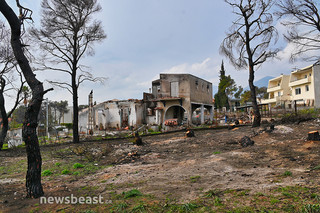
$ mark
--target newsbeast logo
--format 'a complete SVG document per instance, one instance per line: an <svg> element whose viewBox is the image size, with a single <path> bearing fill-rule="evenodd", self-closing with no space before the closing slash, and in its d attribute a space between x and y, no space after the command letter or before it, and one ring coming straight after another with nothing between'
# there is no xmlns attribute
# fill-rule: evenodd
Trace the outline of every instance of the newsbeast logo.
<svg viewBox="0 0 320 213"><path fill-rule="evenodd" d="M70 196L60 197L52 197L54 196L46 197L40 197L40 204L110 204L113 202L110 200L104 200L104 199L101 195L97 196L95 196L89 197L91 196L83 197L77 197L72 194Z"/></svg>

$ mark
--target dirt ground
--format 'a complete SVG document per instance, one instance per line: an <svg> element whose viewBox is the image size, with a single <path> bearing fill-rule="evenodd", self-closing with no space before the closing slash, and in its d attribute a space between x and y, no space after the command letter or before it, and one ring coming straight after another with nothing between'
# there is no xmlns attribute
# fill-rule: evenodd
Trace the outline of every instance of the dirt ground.
<svg viewBox="0 0 320 213"><path fill-rule="evenodd" d="M66 196L72 194L82 194L78 190L89 186L94 188L85 194L101 195L108 199L112 199L110 192L119 193L133 189L138 189L145 194L151 194L160 199L165 199L169 197L183 203L199 198L203 192L210 189L232 190L250 190L250 193L266 193L279 186L299 186L317 187L320 183L319 169L311 169L320 165L319 150L320 152L320 141L307 141L307 132L320 129L320 121L315 120L298 124L276 125L273 132L263 131L265 128L252 128L248 126L244 126L230 130L224 129L195 130L195 137L186 138L184 132L181 132L143 137L144 146L136 146L129 139L110 141L81 143L82 146L95 148L97 152L107 146L109 151L94 163L98 165L114 165L104 167L88 175L77 177L70 175L63 175L43 178L45 196ZM26 199L24 183L25 168L9 174L3 169L0 182L0 212L28 212L39 204L39 199ZM24 150L0 152L1 161L0 166L4 167L26 159ZM64 148L72 150L76 145L44 146L41 153L45 156L55 152L51 151ZM40 210L68 212L68 207L62 207L58 205L41 206ZM240 146L239 141L243 136L248 136L254 141L254 145L244 148ZM60 158L44 157L43 168L50 162L59 161ZM66 155L64 160L71 160L73 155ZM285 171L290 171L292 175L284 176Z"/></svg>

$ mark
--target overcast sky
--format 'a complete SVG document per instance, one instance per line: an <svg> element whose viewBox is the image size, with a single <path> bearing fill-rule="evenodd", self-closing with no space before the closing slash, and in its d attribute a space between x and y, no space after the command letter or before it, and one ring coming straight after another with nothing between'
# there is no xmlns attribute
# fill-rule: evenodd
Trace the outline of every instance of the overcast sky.
<svg viewBox="0 0 320 213"><path fill-rule="evenodd" d="M227 31L235 17L232 13L232 9L222 0L100 0L103 11L94 18L102 20L107 39L95 46L95 55L84 59L82 63L90 66L94 75L108 78L104 85L89 83L82 84L79 93L79 104L87 104L89 91L94 90L94 99L97 103L113 99L142 99L142 93L147 92L151 86L151 81L159 78L159 73L189 73L212 82L215 87L219 81L219 72L222 59L225 63L226 74L233 77L238 85L247 86L248 70L237 71L229 64L228 60L219 54L219 47ZM288 74L295 68L303 68L312 62L298 62L291 64L288 59L293 47L289 46L280 39L279 46L282 50L279 54L280 59L264 64L256 73L256 81L266 76L277 76L282 73ZM33 10L34 24L39 26L40 0L19 0L22 5ZM71 106L72 96L66 91L57 88L45 96L52 100L67 100ZM37 77L41 80L48 78L52 80L59 80L56 78L69 78L69 76L58 75L52 72L38 73ZM14 9L16 0L6 0ZM281 35L285 31L284 27L277 23Z"/></svg>

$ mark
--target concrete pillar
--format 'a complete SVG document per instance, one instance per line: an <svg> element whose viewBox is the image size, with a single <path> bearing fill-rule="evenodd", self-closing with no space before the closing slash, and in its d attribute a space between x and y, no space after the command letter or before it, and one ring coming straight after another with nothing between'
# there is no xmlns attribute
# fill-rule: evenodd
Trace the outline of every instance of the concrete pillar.
<svg viewBox="0 0 320 213"><path fill-rule="evenodd" d="M159 110L156 110L155 115L156 113L156 124L160 125L159 124Z"/></svg>
<svg viewBox="0 0 320 213"><path fill-rule="evenodd" d="M201 124L204 124L204 105L201 105Z"/></svg>
<svg viewBox="0 0 320 213"><path fill-rule="evenodd" d="M210 109L210 121L213 121L214 115L214 107L213 105Z"/></svg>

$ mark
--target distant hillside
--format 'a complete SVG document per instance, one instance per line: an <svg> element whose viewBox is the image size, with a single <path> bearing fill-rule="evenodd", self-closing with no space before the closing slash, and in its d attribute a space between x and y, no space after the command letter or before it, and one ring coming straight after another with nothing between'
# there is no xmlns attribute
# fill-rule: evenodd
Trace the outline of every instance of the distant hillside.
<svg viewBox="0 0 320 213"><path fill-rule="evenodd" d="M258 87L268 87L268 84L269 80L275 78L271 76L267 76L265 77L264 77L256 81L254 81L254 85ZM248 86L243 89L245 90L249 90L249 86Z"/></svg>

